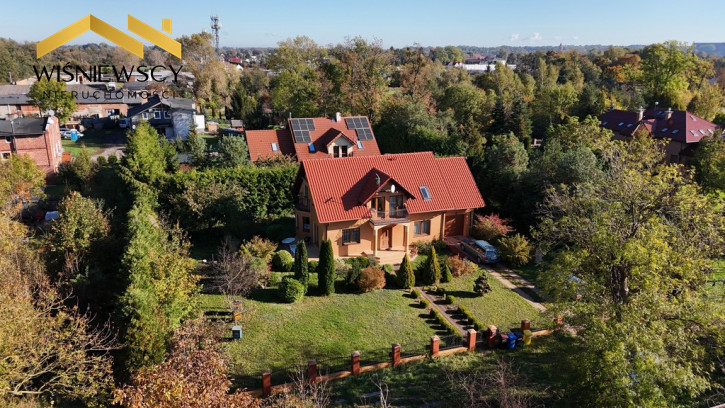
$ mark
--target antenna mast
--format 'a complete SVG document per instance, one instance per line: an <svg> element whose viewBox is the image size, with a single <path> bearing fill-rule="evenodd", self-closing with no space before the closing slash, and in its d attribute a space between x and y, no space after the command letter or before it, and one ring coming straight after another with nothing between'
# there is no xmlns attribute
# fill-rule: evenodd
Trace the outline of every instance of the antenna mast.
<svg viewBox="0 0 725 408"><path fill-rule="evenodd" d="M214 34L215 38L215 48L218 55L219 52L219 32L222 26L218 15L213 15L215 16L211 16L211 28Z"/></svg>

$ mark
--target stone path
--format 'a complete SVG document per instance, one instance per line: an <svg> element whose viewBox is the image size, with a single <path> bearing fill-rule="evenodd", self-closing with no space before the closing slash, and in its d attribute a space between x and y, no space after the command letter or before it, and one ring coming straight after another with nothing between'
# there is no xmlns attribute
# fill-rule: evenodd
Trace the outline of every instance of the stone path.
<svg viewBox="0 0 725 408"><path fill-rule="evenodd" d="M540 295L539 289L519 275L506 267L502 264L497 264L496 268L501 270L501 273L487 265L483 266L489 274L490 274L500 281L506 288L510 289L518 294L536 309L542 312L547 310L547 307L533 299L529 294L524 291L521 287L524 287L529 289ZM515 280L518 284L513 283L511 280Z"/></svg>
<svg viewBox="0 0 725 408"><path fill-rule="evenodd" d="M431 308L436 309L462 336L466 337L466 327L462 325L454 318L451 316L458 313L457 306L444 304L442 299L440 299L433 295L428 294L421 286L413 288L421 294L421 298L426 299L429 303Z"/></svg>

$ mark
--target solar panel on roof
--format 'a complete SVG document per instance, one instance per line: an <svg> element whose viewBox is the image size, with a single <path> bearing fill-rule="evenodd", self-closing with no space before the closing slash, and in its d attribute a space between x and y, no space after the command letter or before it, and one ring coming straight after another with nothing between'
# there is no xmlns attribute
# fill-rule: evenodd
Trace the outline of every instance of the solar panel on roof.
<svg viewBox="0 0 725 408"><path fill-rule="evenodd" d="M296 143L309 143L311 139L309 131L314 131L315 129L314 121L312 119L302 118L294 118L289 120L292 128L294 138Z"/></svg>
<svg viewBox="0 0 725 408"><path fill-rule="evenodd" d="M373 134L370 128L366 117L352 117L350 118L346 118L345 121L348 128L352 130L356 130L359 140L373 140Z"/></svg>

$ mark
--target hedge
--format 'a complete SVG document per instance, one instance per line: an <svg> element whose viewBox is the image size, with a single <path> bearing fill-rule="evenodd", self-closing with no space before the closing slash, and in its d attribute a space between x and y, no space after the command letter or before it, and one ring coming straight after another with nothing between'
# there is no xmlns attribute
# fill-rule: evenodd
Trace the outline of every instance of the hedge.
<svg viewBox="0 0 725 408"><path fill-rule="evenodd" d="M294 260L292 256L288 251L284 250L279 251L275 252L272 258L272 266L274 271L283 272L288 272L292 271L294 264Z"/></svg>
<svg viewBox="0 0 725 408"><path fill-rule="evenodd" d="M285 277L282 281L279 286L278 293L281 300L287 303L293 303L303 298L305 291L304 285L295 279L290 277Z"/></svg>
<svg viewBox="0 0 725 408"><path fill-rule="evenodd" d="M431 309L431 317L437 320L437 322L443 326L449 333L455 335L460 338L462 338L461 334L459 333L457 329L450 324L436 309Z"/></svg>
<svg viewBox="0 0 725 408"><path fill-rule="evenodd" d="M416 290L415 289L411 291L411 296L412 294L413 298L420 298L420 293Z"/></svg>
<svg viewBox="0 0 725 408"><path fill-rule="evenodd" d="M475 330L483 330L487 327L474 316L463 306L459 306L458 309L459 313L463 314L467 319L469 324L472 324Z"/></svg>
<svg viewBox="0 0 725 408"><path fill-rule="evenodd" d="M424 307L422 308L426 309L430 307L430 303L425 299L421 299L420 304Z"/></svg>
<svg viewBox="0 0 725 408"><path fill-rule="evenodd" d="M447 295L446 299L446 303L449 304L454 304L455 300L455 297L451 295Z"/></svg>

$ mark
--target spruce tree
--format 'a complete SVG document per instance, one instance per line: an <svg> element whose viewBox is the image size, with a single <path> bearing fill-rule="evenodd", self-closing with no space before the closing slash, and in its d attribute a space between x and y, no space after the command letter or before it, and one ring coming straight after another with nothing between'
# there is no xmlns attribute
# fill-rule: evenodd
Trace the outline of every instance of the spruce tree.
<svg viewBox="0 0 725 408"><path fill-rule="evenodd" d="M425 272L425 276L426 284L432 285L438 283L441 277L441 272L440 267L434 246L431 245L431 252L426 265Z"/></svg>
<svg viewBox="0 0 725 408"><path fill-rule="evenodd" d="M397 279L399 287L407 289L415 286L415 275L413 271L412 266L407 253L406 253L402 261L399 269L397 273Z"/></svg>
<svg viewBox="0 0 725 408"><path fill-rule="evenodd" d="M442 271L441 282L444 283L451 282L452 280L452 274L448 262L444 262L444 267Z"/></svg>
<svg viewBox="0 0 725 408"><path fill-rule="evenodd" d="M304 285L305 293L307 293L309 280L309 272L308 257L306 247L304 241L300 240L297 244L295 253L294 274L294 278Z"/></svg>
<svg viewBox="0 0 725 408"><path fill-rule="evenodd" d="M332 246L332 242L329 240L324 240L321 245L320 252L320 261L317 270L318 270L319 288L322 295L329 295L335 292L335 273L334 256Z"/></svg>

